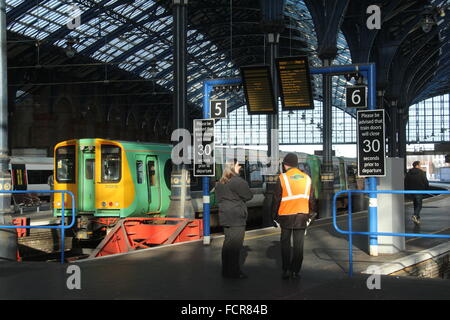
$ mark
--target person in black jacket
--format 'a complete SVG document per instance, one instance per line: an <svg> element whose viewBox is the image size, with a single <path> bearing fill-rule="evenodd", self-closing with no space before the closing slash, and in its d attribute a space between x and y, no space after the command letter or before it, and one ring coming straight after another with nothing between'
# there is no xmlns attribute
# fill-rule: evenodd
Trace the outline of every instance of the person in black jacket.
<svg viewBox="0 0 450 320"><path fill-rule="evenodd" d="M239 172L242 166L235 160L225 165L222 177L216 185L216 198L219 209L219 223L224 229L225 237L222 250L222 275L227 278L233 278L242 279L248 277L240 270L240 254L243 244L248 213L247 209L246 202L252 199L253 195L246 181L239 176Z"/></svg>
<svg viewBox="0 0 450 320"><path fill-rule="evenodd" d="M408 171L405 177L405 190L425 190L429 189L429 183L427 179L426 174L421 168L420 161L414 161L413 164L413 168ZM422 204L423 194L414 194L410 196L412 196L414 207L414 212L412 218L413 222L417 225L421 224L420 223L420 212L422 208Z"/></svg>

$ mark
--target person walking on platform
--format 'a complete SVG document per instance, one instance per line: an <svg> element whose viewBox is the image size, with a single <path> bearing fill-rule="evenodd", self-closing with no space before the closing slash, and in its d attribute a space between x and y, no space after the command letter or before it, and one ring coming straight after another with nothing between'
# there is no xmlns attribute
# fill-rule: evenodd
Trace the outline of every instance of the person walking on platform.
<svg viewBox="0 0 450 320"><path fill-rule="evenodd" d="M421 168L420 160L413 162L413 168L408 171L405 177L405 190L429 190L429 183L425 172ZM420 223L420 213L422 206L423 194L413 194L411 195L413 202L414 208L414 212L412 217L412 221L417 225L421 224Z"/></svg>
<svg viewBox="0 0 450 320"><path fill-rule="evenodd" d="M315 203L314 192L311 178L305 173L298 168L298 158L294 153L288 153L283 160L283 165L284 173L280 174L274 191L273 218L281 225L281 234L282 278L287 280L290 276L294 279L299 278L303 260L303 256L304 238L306 229L311 222L315 215L316 208ZM291 248L291 237L293 240L293 251Z"/></svg>
<svg viewBox="0 0 450 320"><path fill-rule="evenodd" d="M225 165L222 177L216 185L216 198L219 209L219 223L224 229L225 238L222 249L222 275L226 278L231 278L242 279L248 277L241 271L240 264L240 253L242 249L248 212L247 207L245 203L254 197L246 181L239 176L241 166L237 160L235 160Z"/></svg>

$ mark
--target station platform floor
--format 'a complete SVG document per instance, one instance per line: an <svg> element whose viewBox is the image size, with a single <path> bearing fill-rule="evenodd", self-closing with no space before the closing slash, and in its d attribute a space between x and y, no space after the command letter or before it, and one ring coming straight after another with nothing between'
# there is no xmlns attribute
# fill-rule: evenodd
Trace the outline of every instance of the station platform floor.
<svg viewBox="0 0 450 320"><path fill-rule="evenodd" d="M444 243L450 243L448 239L406 238L406 251L395 255L372 257L368 255L367 236L354 237L354 277L348 278L348 244L347 237L336 232L329 218L316 221L308 230L305 240L305 255L300 279L281 280L281 257L279 241L280 228L269 228L246 232L243 254L243 270L249 277L245 279L224 279L221 275L221 251L223 236L213 236L210 246L205 246L202 241L197 241L137 251L132 253L75 262L81 272L81 289L68 290L67 285L68 278L72 275L67 273L68 264L34 262L16 263L0 263L0 299L142 299L165 300L279 300L316 299L450 299L450 280L391 276L381 276L380 289L368 290L367 281L370 275L360 273L372 265L381 265ZM411 221L412 207L406 204L406 232L450 234L450 197L439 197L425 200L422 212L422 223L418 229ZM353 230L363 231L367 229L367 213L354 214ZM338 217L339 225L345 230L347 215Z"/></svg>

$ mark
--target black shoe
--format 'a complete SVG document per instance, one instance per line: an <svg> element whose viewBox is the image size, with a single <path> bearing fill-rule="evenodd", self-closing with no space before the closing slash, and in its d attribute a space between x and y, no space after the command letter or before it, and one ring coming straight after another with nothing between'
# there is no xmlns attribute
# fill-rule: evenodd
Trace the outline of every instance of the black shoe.
<svg viewBox="0 0 450 320"><path fill-rule="evenodd" d="M300 279L301 277L301 275L297 272L293 272L291 276L293 280L294 279Z"/></svg>
<svg viewBox="0 0 450 320"><path fill-rule="evenodd" d="M223 274L224 279L225 278L234 279L247 279L248 277L247 275L241 272L237 275L233 274L231 275L227 274Z"/></svg>
<svg viewBox="0 0 450 320"><path fill-rule="evenodd" d="M290 272L288 271L283 271L282 275L282 279L284 280L289 279L290 275Z"/></svg>
<svg viewBox="0 0 450 320"><path fill-rule="evenodd" d="M240 279L246 279L249 277L247 275L241 272L238 277Z"/></svg>

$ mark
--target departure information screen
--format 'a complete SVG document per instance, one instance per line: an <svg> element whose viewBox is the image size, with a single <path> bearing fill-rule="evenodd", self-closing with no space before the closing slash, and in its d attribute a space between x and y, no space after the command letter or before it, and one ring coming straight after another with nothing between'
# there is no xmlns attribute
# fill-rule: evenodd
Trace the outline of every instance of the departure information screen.
<svg viewBox="0 0 450 320"><path fill-rule="evenodd" d="M277 60L278 78L283 110L296 110L313 109L314 107L308 58L305 56L294 57L278 58Z"/></svg>
<svg viewBox="0 0 450 320"><path fill-rule="evenodd" d="M277 112L274 96L270 70L268 66L246 66L240 68L241 74L248 110L248 114L273 114Z"/></svg>

